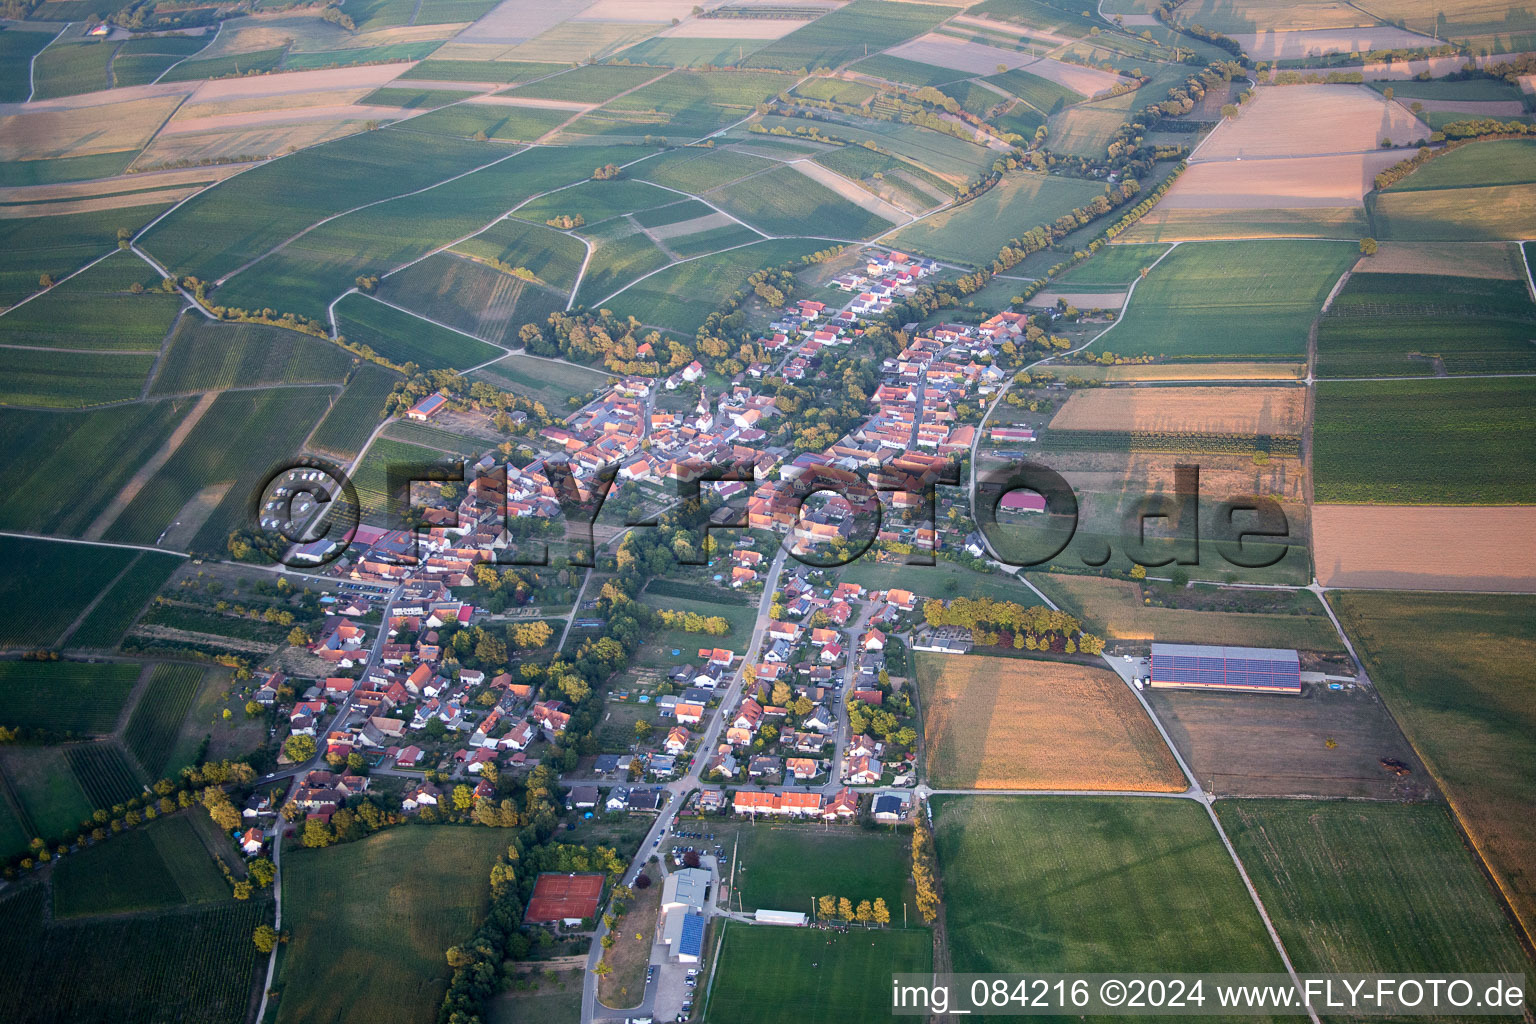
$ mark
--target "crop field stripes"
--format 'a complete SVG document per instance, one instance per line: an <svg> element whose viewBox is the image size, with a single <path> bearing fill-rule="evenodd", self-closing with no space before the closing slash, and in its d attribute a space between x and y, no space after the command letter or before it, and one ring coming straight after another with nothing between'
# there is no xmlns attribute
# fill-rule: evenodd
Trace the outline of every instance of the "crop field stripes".
<svg viewBox="0 0 1536 1024"><path fill-rule="evenodd" d="M35 96L35 67L37 58L63 36L73 24L73 21L65 23L56 36L31 58L29 69L29 92L26 102L32 102Z"/></svg>
<svg viewBox="0 0 1536 1024"><path fill-rule="evenodd" d="M159 74L150 84L157 84L172 70L179 65L203 52L216 43L225 20L220 19L217 24L216 31L205 46L172 64Z"/></svg>
<svg viewBox="0 0 1536 1024"><path fill-rule="evenodd" d="M217 287L231 278L279 251L321 226L345 216L386 203L419 195L506 161L526 151L527 147L520 146L512 152L493 160L427 186L407 192L390 196L335 213L311 224L301 231L214 281L212 286Z"/></svg>
<svg viewBox="0 0 1536 1024"><path fill-rule="evenodd" d="M94 597L54 643L59 648L64 648L75 633L106 596L134 567L143 557L144 552L138 552L125 565L115 578L100 589Z"/></svg>
<svg viewBox="0 0 1536 1024"><path fill-rule="evenodd" d="M371 294L361 292L354 288L345 294L356 294L419 320L493 347L500 350L500 354L489 360L458 372L467 374L498 361L514 351L496 343L476 336L467 332L404 307L395 304Z"/></svg>

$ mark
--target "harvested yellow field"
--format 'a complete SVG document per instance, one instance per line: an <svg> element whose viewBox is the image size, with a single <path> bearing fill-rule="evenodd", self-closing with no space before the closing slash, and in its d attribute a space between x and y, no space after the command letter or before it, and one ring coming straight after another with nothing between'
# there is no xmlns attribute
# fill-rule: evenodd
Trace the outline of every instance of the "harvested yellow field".
<svg viewBox="0 0 1536 1024"><path fill-rule="evenodd" d="M1155 388L1101 388L1076 391L1048 424L1053 430L1156 431L1187 433L1230 433L1250 435L1299 435L1304 423L1305 390L1292 387L1164 387Z"/></svg>
<svg viewBox="0 0 1536 1024"><path fill-rule="evenodd" d="M1313 540L1318 581L1326 586L1429 590L1536 591L1536 506L1480 507L1337 505L1318 504L1313 508Z"/></svg>
<svg viewBox="0 0 1536 1024"><path fill-rule="evenodd" d="M1287 209L1358 206L1374 187L1374 175L1402 159L1400 152L1380 150L1366 153L1294 158L1213 160L1191 163L1160 203L1159 209Z"/></svg>
<svg viewBox="0 0 1536 1024"><path fill-rule="evenodd" d="M301 149L360 131L366 122L319 121L304 123L284 124L229 131L219 131L180 135L162 135L154 140L135 161L135 167L150 167L182 161L196 162L244 157L265 158L281 154L290 147Z"/></svg>
<svg viewBox="0 0 1536 1024"><path fill-rule="evenodd" d="M1258 363L1215 362L1194 364L1133 364L1108 367L1106 379L1112 382L1146 381L1239 380L1302 380L1305 375L1305 365L1300 363Z"/></svg>
<svg viewBox="0 0 1536 1024"><path fill-rule="evenodd" d="M1253 33L1236 33L1231 35L1251 57L1261 60L1291 60L1337 53L1360 53L1378 50L1427 48L1440 45L1441 41L1394 27L1377 25L1350 29L1311 29L1296 31L1269 31Z"/></svg>
<svg viewBox="0 0 1536 1024"><path fill-rule="evenodd" d="M1187 788L1183 775L1144 710L1122 680L1107 669L1065 663L972 655L941 655L923 652L916 655L929 779L936 788L1179 792Z"/></svg>
<svg viewBox="0 0 1536 1024"><path fill-rule="evenodd" d="M51 109L0 117L0 161L81 156L125 151L143 146L181 103L181 96L162 96L114 103Z"/></svg>
<svg viewBox="0 0 1536 1024"><path fill-rule="evenodd" d="M1512 243L1497 243L1478 245L1442 243L1392 242L1380 242L1378 252L1372 257L1362 257L1353 269L1353 273L1381 273L1443 275L1502 280L1523 280L1526 276L1523 262L1517 245Z"/></svg>
<svg viewBox="0 0 1536 1024"><path fill-rule="evenodd" d="M1279 158L1375 152L1384 136L1400 143L1428 137L1431 131L1405 107L1361 85L1299 85L1261 89L1236 118L1224 120L1193 153L1190 162L1228 159Z"/></svg>

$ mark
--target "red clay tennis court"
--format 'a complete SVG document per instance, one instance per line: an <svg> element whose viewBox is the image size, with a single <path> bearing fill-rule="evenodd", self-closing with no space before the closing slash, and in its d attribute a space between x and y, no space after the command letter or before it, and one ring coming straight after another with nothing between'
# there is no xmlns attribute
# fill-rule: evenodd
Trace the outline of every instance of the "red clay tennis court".
<svg viewBox="0 0 1536 1024"><path fill-rule="evenodd" d="M595 918L603 885L603 876L599 874L574 874L547 873L539 875L525 915L525 923L553 923L568 919Z"/></svg>

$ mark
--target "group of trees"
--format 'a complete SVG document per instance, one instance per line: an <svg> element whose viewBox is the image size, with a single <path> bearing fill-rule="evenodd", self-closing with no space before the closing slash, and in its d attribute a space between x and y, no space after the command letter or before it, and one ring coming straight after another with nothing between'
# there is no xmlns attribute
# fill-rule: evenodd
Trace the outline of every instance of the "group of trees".
<svg viewBox="0 0 1536 1024"><path fill-rule="evenodd" d="M699 633L715 636L726 636L732 630L728 620L722 616L704 616L694 612L660 609L656 613L658 619L666 628L691 633Z"/></svg>
<svg viewBox="0 0 1536 1024"><path fill-rule="evenodd" d="M932 925L937 918L940 901L936 880L937 876L932 836L920 810L914 816L914 825L911 843L912 876L915 884L915 901L919 912L925 924Z"/></svg>
<svg viewBox="0 0 1536 1024"><path fill-rule="evenodd" d="M888 925L891 921L891 914L883 898L878 897L874 900L862 899L855 905L849 897L820 896L817 902L817 914L822 921L838 921L849 923Z"/></svg>
<svg viewBox="0 0 1536 1024"><path fill-rule="evenodd" d="M1102 652L1104 643L1100 637L1081 631L1080 621L1069 613L1039 605L1025 607L1015 602L959 597L947 602L931 599L924 604L924 620L931 626L956 626L970 628L976 645L989 646L1002 642L1006 633L1006 644L1016 649L1046 650L1095 654Z"/></svg>

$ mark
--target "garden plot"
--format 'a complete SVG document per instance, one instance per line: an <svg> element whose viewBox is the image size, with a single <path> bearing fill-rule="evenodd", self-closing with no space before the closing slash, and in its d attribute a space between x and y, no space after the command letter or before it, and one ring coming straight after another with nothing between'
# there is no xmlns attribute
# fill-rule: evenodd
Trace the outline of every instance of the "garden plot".
<svg viewBox="0 0 1536 1024"><path fill-rule="evenodd" d="M1311 156L1378 151L1382 138L1389 138L1400 144L1428 138L1431 130L1405 107L1360 85L1301 85L1260 90L1237 118L1224 120L1191 157L1191 163L1219 160Z"/></svg>
<svg viewBox="0 0 1536 1024"><path fill-rule="evenodd" d="M1412 590L1530 591L1536 588L1536 506L1459 507L1432 506L1318 505L1313 508L1313 544L1318 581L1325 586Z"/></svg>
<svg viewBox="0 0 1536 1024"><path fill-rule="evenodd" d="M1377 25L1368 27L1341 29L1306 29L1295 31L1272 30L1229 34L1248 55L1257 60L1292 60L1338 53L1361 53L1376 50L1429 48L1441 45L1443 41L1394 27Z"/></svg>

